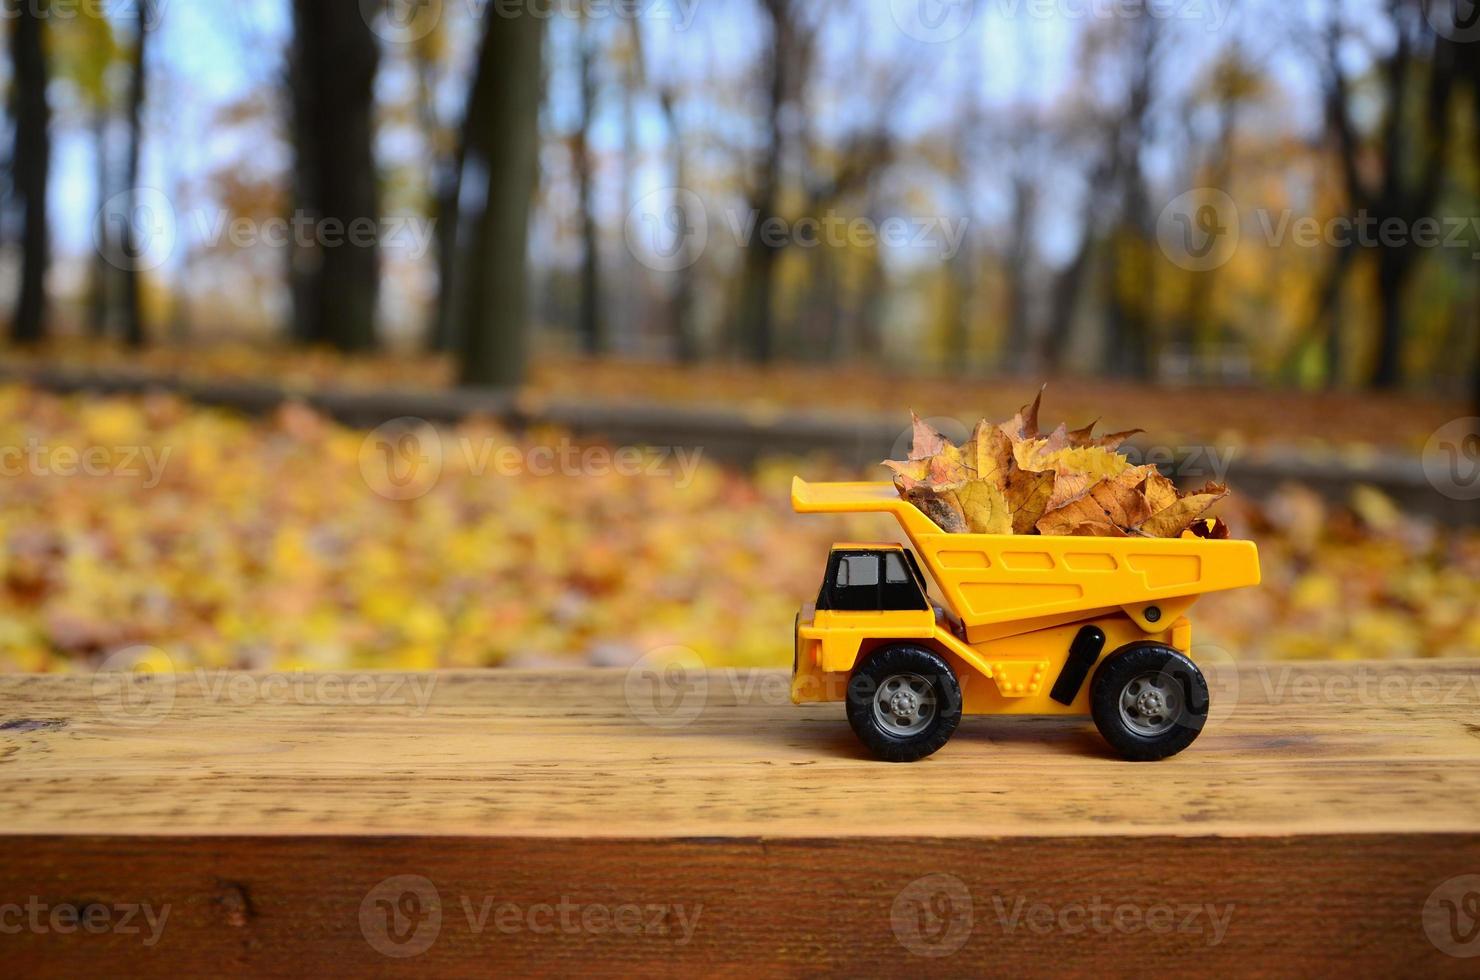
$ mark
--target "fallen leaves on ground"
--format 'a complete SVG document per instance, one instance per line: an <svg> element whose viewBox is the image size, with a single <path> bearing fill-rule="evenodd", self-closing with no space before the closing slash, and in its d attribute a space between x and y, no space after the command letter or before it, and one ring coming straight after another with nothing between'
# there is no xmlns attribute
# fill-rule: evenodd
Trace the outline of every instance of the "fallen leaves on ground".
<svg viewBox="0 0 1480 980"><path fill-rule="evenodd" d="M85 671L134 644L152 644L175 669L230 667L280 670L628 664L660 646L681 644L713 666L789 666L796 606L815 597L829 546L836 540L893 540L899 527L886 515L821 516L791 514L787 490L793 473L816 479L859 478L821 458L763 461L750 473L701 462L687 483L671 476L498 468L500 446L521 461L565 444L560 431L510 433L476 420L445 430L441 480L414 500L388 500L366 485L359 459L368 435L295 406L256 420L163 396L115 398L62 397L0 385L0 447L8 447L0 486L0 670ZM1257 502L1239 494L1221 507L1234 535L1260 543L1264 586L1206 597L1193 612L1195 650L1218 647L1239 658L1387 658L1480 655L1480 529L1442 527L1403 512L1375 490L1359 489L1348 504L1334 505L1293 485ZM66 473L63 459L32 468L27 452L103 450L106 473ZM165 464L152 484L145 456Z"/></svg>
<svg viewBox="0 0 1480 980"><path fill-rule="evenodd" d="M1228 494L1227 487L1210 483L1196 493L1184 494L1152 464L1135 466L1117 449L1140 429L1094 437L1095 424L1071 431L1063 424L1045 436L1038 428L1042 391L1033 402L1004 423L978 422L968 439L958 447L916 414L913 421L913 442L909 461L886 460L898 491L947 532L958 533L1122 537L1176 537L1190 529L1208 508ZM1227 533L1222 524L1203 522L1196 533L1209 538Z"/></svg>
<svg viewBox="0 0 1480 980"><path fill-rule="evenodd" d="M965 420L979 412L1007 414L1019 403L1001 379L893 372L863 365L780 364L758 369L725 361L695 365L618 358L584 359L547 353L535 357L520 402L533 411L554 400L609 404L635 403L734 410L754 419L772 419L786 411L819 411L831 415L892 417L900 404L929 404L944 415ZM1379 448L1418 453L1435 429L1454 418L1471 414L1464 398L1233 386L1161 385L1093 378L1074 378L1055 385L1056 400L1070 417L1108 410L1116 416L1106 423L1154 425L1148 437L1164 445L1216 445L1241 448L1286 447L1360 464ZM41 347L4 350L5 363L18 368L49 368L172 377L199 384L217 381L277 383L291 391L326 390L442 389L455 383L455 369L449 358L406 349L348 356L323 349L204 339L189 345L156 344L140 352L79 336L68 336Z"/></svg>

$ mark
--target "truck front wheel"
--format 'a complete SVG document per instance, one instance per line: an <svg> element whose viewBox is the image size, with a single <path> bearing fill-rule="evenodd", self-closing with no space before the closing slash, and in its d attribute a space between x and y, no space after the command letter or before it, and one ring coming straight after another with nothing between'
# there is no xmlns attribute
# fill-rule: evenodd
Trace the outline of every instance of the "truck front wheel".
<svg viewBox="0 0 1480 980"><path fill-rule="evenodd" d="M1090 695L1092 716L1102 736L1121 756L1132 761L1155 761L1175 755L1193 742L1200 733L1208 715L1209 698L1206 680L1196 665L1179 651L1156 642L1141 642L1123 647L1103 660L1094 675Z"/></svg>
<svg viewBox="0 0 1480 980"><path fill-rule="evenodd" d="M937 654L921 647L891 646L875 652L856 668L849 682L846 705L848 719L856 735L878 759L894 762L912 762L929 756L946 743L960 723L962 699L958 680L947 662Z"/></svg>

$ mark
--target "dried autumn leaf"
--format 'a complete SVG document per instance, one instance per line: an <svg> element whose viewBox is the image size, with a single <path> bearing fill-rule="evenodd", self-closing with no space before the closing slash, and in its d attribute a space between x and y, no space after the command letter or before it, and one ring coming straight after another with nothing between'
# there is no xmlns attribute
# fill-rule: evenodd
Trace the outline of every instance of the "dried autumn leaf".
<svg viewBox="0 0 1480 980"><path fill-rule="evenodd" d="M1213 484L1186 498L1153 465L1135 466L1117 450L1137 429L1095 438L1094 424L1072 431L1061 425L1044 437L1039 428L1042 390L1009 421L994 425L983 419L959 448L914 415L914 443L910 461L888 461L900 493L932 517L943 529L953 532L1115 536L1177 537L1228 490Z"/></svg>
<svg viewBox="0 0 1480 980"><path fill-rule="evenodd" d="M971 480L954 492L969 530L973 533L996 534L1011 534L1014 530L1013 514L1006 496L1001 488L986 480Z"/></svg>
<svg viewBox="0 0 1480 980"><path fill-rule="evenodd" d="M1110 522L1121 528L1139 527L1152 515L1153 509L1146 496L1145 487L1152 474L1156 474L1155 466L1131 467L1113 480L1101 484L1091 489L1091 496L1103 509Z"/></svg>
<svg viewBox="0 0 1480 980"><path fill-rule="evenodd" d="M938 526L947 533L968 533L970 528L954 492L940 493L922 487L905 494L905 498L915 505Z"/></svg>
<svg viewBox="0 0 1480 980"><path fill-rule="evenodd" d="M1113 450L1117 449L1133 436L1140 434L1145 431L1141 429L1135 429L1109 434L1095 439L1093 432L1099 421L1097 420L1082 428L1067 433L1071 445L1081 447L1095 447Z"/></svg>
<svg viewBox="0 0 1480 980"><path fill-rule="evenodd" d="M1040 533L1052 535L1075 535L1087 533L1080 528L1110 526L1121 530L1119 536L1124 536L1124 529L1138 525L1151 514L1139 489L1145 478L1138 468L1131 468L1113 479L1103 481L1093 486L1087 491L1048 512L1036 525Z"/></svg>
<svg viewBox="0 0 1480 980"><path fill-rule="evenodd" d="M1097 447L1081 447L1061 446L1053 436L1017 453L1020 468L1032 471L1049 471L1055 473L1055 484L1046 509L1051 511L1084 494L1095 484L1120 476L1131 465L1125 457L1113 451Z"/></svg>
<svg viewBox="0 0 1480 980"><path fill-rule="evenodd" d="M1038 418L1043 391L1047 388L1045 384L1039 391L1032 404L1021 409L1014 418L1001 424L1000 428L1004 434L1016 441L1038 438L1039 428Z"/></svg>
<svg viewBox="0 0 1480 980"><path fill-rule="evenodd" d="M1228 493L1228 488L1210 483L1200 492L1183 497L1164 509L1154 514L1137 529L1142 535L1156 537L1176 537L1210 507Z"/></svg>
<svg viewBox="0 0 1480 980"><path fill-rule="evenodd" d="M1153 466L1147 468L1146 483L1143 491L1152 513L1157 513L1175 504L1180 495L1174 483Z"/></svg>
<svg viewBox="0 0 1480 980"><path fill-rule="evenodd" d="M994 533L1029 533L1048 506L1054 487L1053 472L1035 472L1024 470L1016 466L1013 440L998 426L990 425L984 420L979 422L963 448L965 464L974 471L974 481L995 487L1008 513L1009 530ZM992 526L1000 526L1001 521L994 521Z"/></svg>
<svg viewBox="0 0 1480 980"><path fill-rule="evenodd" d="M916 413L912 412L912 447L909 460L923 460L931 458L941 452L949 443L946 437L923 420Z"/></svg>
<svg viewBox="0 0 1480 980"><path fill-rule="evenodd" d="M1197 537L1212 540L1224 540L1230 538L1230 531L1226 523L1221 518L1208 518L1194 521L1184 533Z"/></svg>

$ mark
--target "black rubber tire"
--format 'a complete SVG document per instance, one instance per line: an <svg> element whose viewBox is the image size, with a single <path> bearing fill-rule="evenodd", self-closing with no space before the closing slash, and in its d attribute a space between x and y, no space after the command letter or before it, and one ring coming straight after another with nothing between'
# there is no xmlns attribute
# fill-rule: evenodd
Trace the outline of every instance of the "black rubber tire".
<svg viewBox="0 0 1480 980"><path fill-rule="evenodd" d="M878 759L891 762L913 762L933 754L946 743L959 725L962 711L961 691L956 675L944 658L932 651L919 647L901 645L883 648L871 654L855 670L849 681L846 702L848 720L858 738ZM902 736L885 730L874 715L873 699L881 684L895 674L916 674L928 683L934 695L937 708L935 716L923 731L909 736Z"/></svg>
<svg viewBox="0 0 1480 980"><path fill-rule="evenodd" d="M1147 641L1126 645L1102 660L1094 675L1090 695L1092 716L1097 727L1110 746L1128 761L1156 761L1175 755L1189 746L1199 735L1207 719L1209 707L1208 685L1200 669L1182 653L1163 644ZM1168 677L1182 689L1182 706L1173 726L1163 733L1151 736L1135 731L1122 718L1119 704L1121 692L1133 678L1147 672L1155 672Z"/></svg>

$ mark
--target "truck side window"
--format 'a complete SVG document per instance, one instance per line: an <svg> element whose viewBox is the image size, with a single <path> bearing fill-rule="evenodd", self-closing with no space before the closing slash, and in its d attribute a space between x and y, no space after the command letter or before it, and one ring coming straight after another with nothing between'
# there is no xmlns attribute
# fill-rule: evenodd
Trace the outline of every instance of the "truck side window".
<svg viewBox="0 0 1480 980"><path fill-rule="evenodd" d="M845 556L840 566L839 584L848 587L874 587L878 585L878 567L877 554Z"/></svg>
<svg viewBox="0 0 1480 980"><path fill-rule="evenodd" d="M840 555L830 597L829 608L842 611L875 611L879 609L879 556L875 554Z"/></svg>
<svg viewBox="0 0 1480 980"><path fill-rule="evenodd" d="M881 608L895 610L915 610L929 608L921 586L906 563L905 553L901 551L884 552L885 574L885 583L881 590Z"/></svg>

